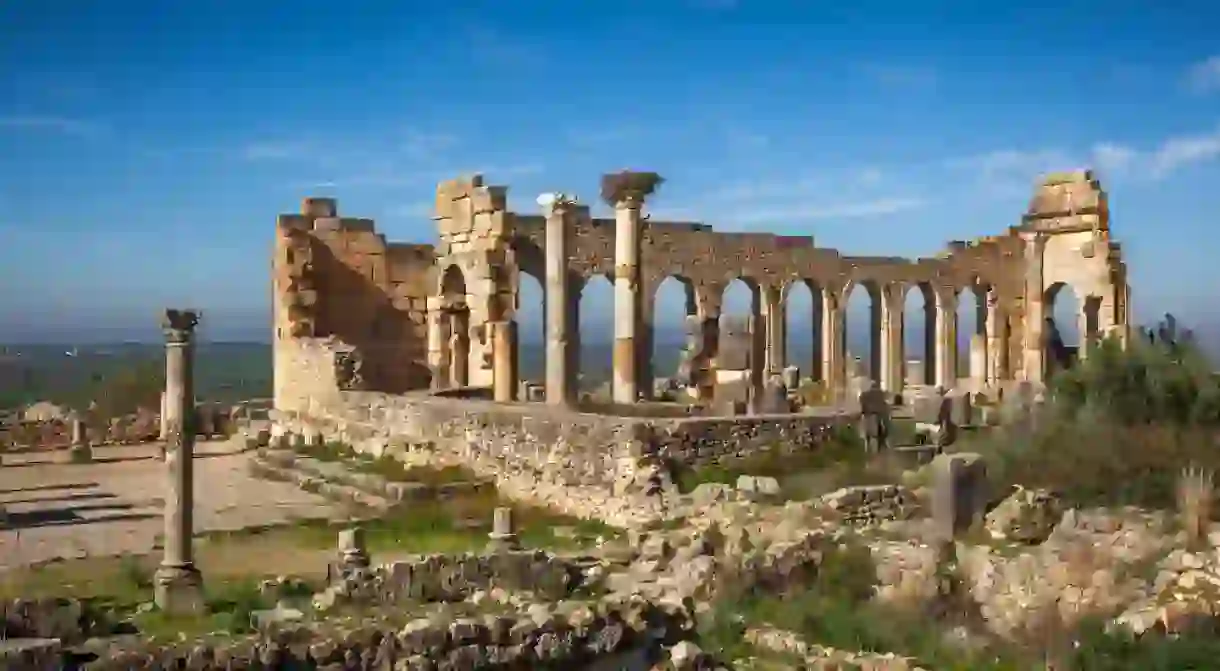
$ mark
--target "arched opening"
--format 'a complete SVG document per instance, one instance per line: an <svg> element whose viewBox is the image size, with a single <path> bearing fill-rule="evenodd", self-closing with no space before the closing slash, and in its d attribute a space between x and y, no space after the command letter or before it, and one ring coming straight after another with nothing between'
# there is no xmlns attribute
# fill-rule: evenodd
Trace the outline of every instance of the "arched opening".
<svg viewBox="0 0 1220 671"><path fill-rule="evenodd" d="M607 402L611 399L614 343L614 295L613 284L607 276L595 275L586 279L579 288L579 298L576 302L578 311L577 326L579 360L577 389L582 393L590 394L595 400Z"/></svg>
<svg viewBox="0 0 1220 671"><path fill-rule="evenodd" d="M903 319L904 323L903 352L904 362L904 384L913 386L934 385L936 360L935 336L936 316L936 298L931 285L927 283L918 283L909 287L905 290Z"/></svg>
<svg viewBox="0 0 1220 671"><path fill-rule="evenodd" d="M936 293L931 284L920 282L907 289L903 305L903 374L905 383L914 386L931 386L936 383Z"/></svg>
<svg viewBox="0 0 1220 671"><path fill-rule="evenodd" d="M843 337L843 348L847 373L847 383L851 386L860 378L867 378L879 382L881 368L880 357L881 317L881 300L879 288L872 281L865 281L858 287L853 283L849 284L845 298L846 316Z"/></svg>
<svg viewBox="0 0 1220 671"><path fill-rule="evenodd" d="M956 364L956 379L982 380L985 376L987 360L986 305L987 285L975 282L959 292L955 317L957 321Z"/></svg>
<svg viewBox="0 0 1220 671"><path fill-rule="evenodd" d="M748 370L750 383L756 386L761 385L764 365L765 347L764 325L761 314L761 293L759 287L747 278L738 278L726 285L722 294L721 309L721 321L718 331L719 340L717 350L718 371L733 370ZM729 347L726 339L734 331L724 323L726 318L740 320L749 329L750 337L745 349ZM732 368L732 366L749 364L747 368ZM739 357L734 353L743 353L747 358Z"/></svg>
<svg viewBox="0 0 1220 671"><path fill-rule="evenodd" d="M785 359L788 366L795 366L799 369L801 377L820 382L823 378L822 373L821 333L822 325L822 290L815 282L797 280L788 285L785 303L786 311L786 326Z"/></svg>
<svg viewBox="0 0 1220 671"><path fill-rule="evenodd" d="M518 301L516 316L518 335L517 339L519 375L522 380L539 383L545 379L546 357L546 299L542 281L529 273L519 272Z"/></svg>
<svg viewBox="0 0 1220 671"><path fill-rule="evenodd" d="M678 388L690 385L690 369L686 366L688 358L698 353L697 349L691 352L693 346L702 341L699 325L691 318L698 313L693 285L685 278L671 276L665 278L659 285L654 296L651 330L651 359L654 375L653 397L661 401L672 395Z"/></svg>
<svg viewBox="0 0 1220 671"><path fill-rule="evenodd" d="M1064 282L1056 282L1046 290L1043 302L1044 311L1046 315L1042 330L1042 339L1044 379L1049 379L1056 371L1068 368L1074 363L1080 344L1081 323L1084 319L1080 300L1071 286Z"/></svg>
<svg viewBox="0 0 1220 671"><path fill-rule="evenodd" d="M463 272L457 265L449 265L442 274L441 291L443 299L443 322L442 327L445 334L445 361L448 371L448 387L464 387L470 384L469 374L471 353L470 340L470 319L466 285Z"/></svg>

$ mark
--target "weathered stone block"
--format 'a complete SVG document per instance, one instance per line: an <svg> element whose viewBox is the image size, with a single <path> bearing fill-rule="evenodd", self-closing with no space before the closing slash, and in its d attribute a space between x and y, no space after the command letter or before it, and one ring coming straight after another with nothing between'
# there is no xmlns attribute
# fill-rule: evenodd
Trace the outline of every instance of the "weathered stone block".
<svg viewBox="0 0 1220 671"><path fill-rule="evenodd" d="M989 497L986 464L982 456L976 453L940 454L933 462L932 522L934 535L942 539L948 539L965 530L981 520Z"/></svg>

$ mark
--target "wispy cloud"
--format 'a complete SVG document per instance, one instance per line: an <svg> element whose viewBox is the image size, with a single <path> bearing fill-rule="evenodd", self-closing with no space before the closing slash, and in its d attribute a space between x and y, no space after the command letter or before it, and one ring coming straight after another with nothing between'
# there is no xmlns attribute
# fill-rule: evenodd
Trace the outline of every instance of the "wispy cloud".
<svg viewBox="0 0 1220 671"><path fill-rule="evenodd" d="M16 115L12 116L0 116L0 130L41 131L81 137L89 137L96 136L105 132L106 128L103 124L93 121L54 116Z"/></svg>
<svg viewBox="0 0 1220 671"><path fill-rule="evenodd" d="M886 64L870 63L861 66L862 73L880 85L893 88L918 89L932 89L939 83L939 76L936 70L928 66L904 64Z"/></svg>
<svg viewBox="0 0 1220 671"><path fill-rule="evenodd" d="M1110 141L1097 142L1085 150L1072 152L1064 149L1004 150L990 152L971 157L951 159L945 163L948 167L975 171L980 183L989 189L1007 194L1017 190L1026 191L1035 179L1048 172L1068 169L1095 168L1105 177L1125 177L1149 180L1163 179L1182 169L1220 158L1220 124L1210 131L1169 137L1143 149L1126 144Z"/></svg>
<svg viewBox="0 0 1220 671"><path fill-rule="evenodd" d="M1197 93L1208 93L1220 91L1220 53L1193 64L1187 71L1186 84L1189 89Z"/></svg>
<svg viewBox="0 0 1220 671"><path fill-rule="evenodd" d="M1161 143L1151 154L1149 166L1153 177L1164 177L1178 169L1191 164L1212 160L1220 156L1220 125L1210 132L1170 138Z"/></svg>

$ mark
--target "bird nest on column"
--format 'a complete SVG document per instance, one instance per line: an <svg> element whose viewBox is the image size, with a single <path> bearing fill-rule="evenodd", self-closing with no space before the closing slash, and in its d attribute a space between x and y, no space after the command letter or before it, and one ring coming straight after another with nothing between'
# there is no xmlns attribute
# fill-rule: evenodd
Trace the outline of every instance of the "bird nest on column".
<svg viewBox="0 0 1220 671"><path fill-rule="evenodd" d="M664 180L660 175L654 172L637 172L624 170L619 172L603 175L601 179L601 196L606 203L612 206L632 198L641 200L654 193Z"/></svg>

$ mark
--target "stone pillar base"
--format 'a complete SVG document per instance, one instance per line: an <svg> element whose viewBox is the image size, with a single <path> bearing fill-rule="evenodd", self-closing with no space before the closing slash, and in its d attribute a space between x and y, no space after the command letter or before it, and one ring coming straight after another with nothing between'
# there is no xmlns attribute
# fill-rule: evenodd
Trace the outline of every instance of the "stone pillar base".
<svg viewBox="0 0 1220 671"><path fill-rule="evenodd" d="M81 445L74 445L70 447L68 457L69 463L90 463L94 460L91 446L87 444Z"/></svg>
<svg viewBox="0 0 1220 671"><path fill-rule="evenodd" d="M520 549L517 539L516 534L500 534L490 533L489 540L485 550L489 553L508 552L515 551Z"/></svg>
<svg viewBox="0 0 1220 671"><path fill-rule="evenodd" d="M202 574L192 565L178 567L174 566L160 566L154 576L154 601L160 610L170 615L179 616L203 615L205 608L202 586Z"/></svg>

